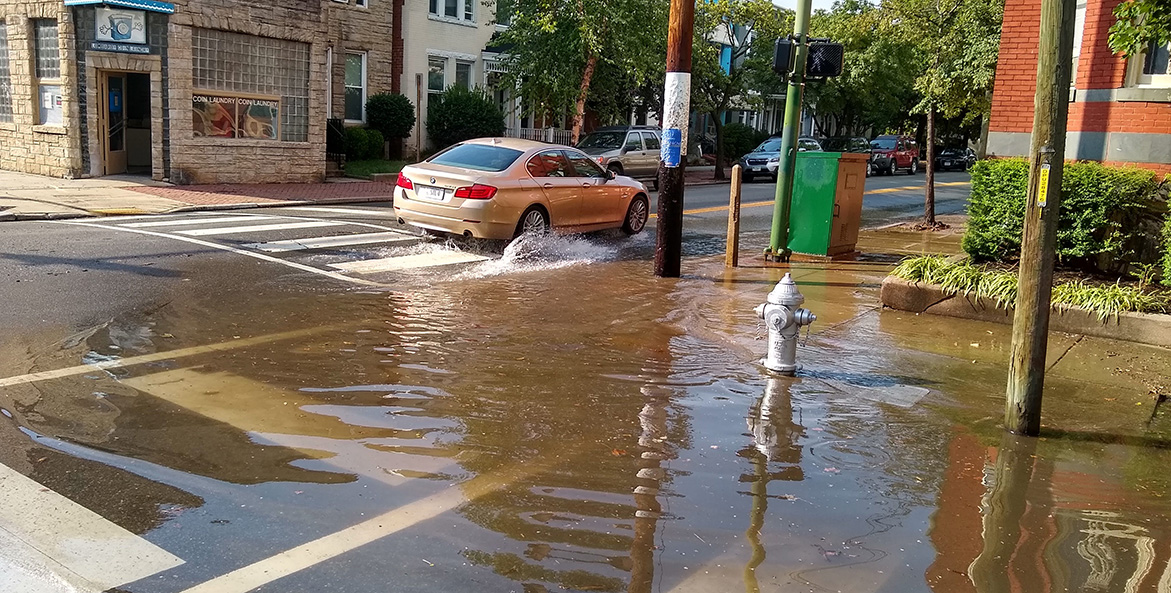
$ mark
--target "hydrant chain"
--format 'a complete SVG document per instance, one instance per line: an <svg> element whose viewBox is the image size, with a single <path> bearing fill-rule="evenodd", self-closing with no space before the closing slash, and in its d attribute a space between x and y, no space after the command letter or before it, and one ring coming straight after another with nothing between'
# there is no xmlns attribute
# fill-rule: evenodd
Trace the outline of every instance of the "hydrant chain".
<svg viewBox="0 0 1171 593"><path fill-rule="evenodd" d="M790 274L786 273L767 297L766 302L753 309L760 319L764 320L768 330L768 354L761 362L768 370L793 376L799 367L796 363L796 353L801 327L807 327L817 319L811 311L800 307L804 300Z"/></svg>

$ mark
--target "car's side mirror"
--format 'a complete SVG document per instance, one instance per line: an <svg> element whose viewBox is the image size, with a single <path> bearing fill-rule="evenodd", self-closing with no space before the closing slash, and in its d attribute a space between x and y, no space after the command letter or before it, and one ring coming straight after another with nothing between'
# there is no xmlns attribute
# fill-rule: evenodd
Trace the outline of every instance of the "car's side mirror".
<svg viewBox="0 0 1171 593"><path fill-rule="evenodd" d="M604 178L607 180L611 180L615 179L617 175L616 174L613 170L608 169L605 171Z"/></svg>

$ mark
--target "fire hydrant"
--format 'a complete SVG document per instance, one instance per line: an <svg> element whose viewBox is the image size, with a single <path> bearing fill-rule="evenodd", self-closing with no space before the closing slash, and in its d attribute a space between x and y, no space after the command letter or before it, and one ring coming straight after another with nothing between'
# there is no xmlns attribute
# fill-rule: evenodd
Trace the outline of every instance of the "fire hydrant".
<svg viewBox="0 0 1171 593"><path fill-rule="evenodd" d="M817 319L811 311L800 307L804 300L790 274L786 273L767 297L766 302L753 309L760 318L764 320L768 328L768 354L761 362L769 370L790 376L794 375L798 367L796 363L796 351L800 327L809 325Z"/></svg>

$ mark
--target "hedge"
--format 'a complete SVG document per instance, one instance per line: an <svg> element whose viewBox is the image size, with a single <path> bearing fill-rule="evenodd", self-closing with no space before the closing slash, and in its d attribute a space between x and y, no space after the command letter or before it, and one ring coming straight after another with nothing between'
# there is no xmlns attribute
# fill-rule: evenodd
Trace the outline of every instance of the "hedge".
<svg viewBox="0 0 1171 593"><path fill-rule="evenodd" d="M345 137L345 152L348 160L361 160L382 159L384 155L384 137L379 131L358 127L346 128Z"/></svg>
<svg viewBox="0 0 1171 593"><path fill-rule="evenodd" d="M1169 213L1161 233L1161 274L1162 278L1161 282L1165 286L1171 287L1171 213Z"/></svg>
<svg viewBox="0 0 1171 593"><path fill-rule="evenodd" d="M369 127L382 133L384 139L394 139L405 138L410 135L415 123L415 107L405 95L384 93L371 96L366 103L366 111Z"/></svg>
<svg viewBox="0 0 1171 593"><path fill-rule="evenodd" d="M444 148L456 143L475 138L502 136L506 129L503 111L487 93L480 89L470 89L460 86L453 86L437 95L433 95L428 101L427 114L425 123L429 139L436 148Z"/></svg>
<svg viewBox="0 0 1171 593"><path fill-rule="evenodd" d="M1129 264L1146 259L1151 264L1157 251L1152 244L1165 216L1165 210L1157 207L1158 182L1152 170L1110 167L1094 162L1066 163L1063 174L1061 205L1056 250L1058 262L1065 266L1095 269L1107 272L1123 271ZM1011 261L1019 258L1028 180L1028 163L1021 159L994 159L977 162L971 172L971 193L968 209L968 227L962 242L963 249L975 261Z"/></svg>
<svg viewBox="0 0 1171 593"><path fill-rule="evenodd" d="M729 162L733 162L749 152L769 137L768 133L759 131L752 127L742 123L734 122L725 125L723 129L723 139L725 151L725 155Z"/></svg>

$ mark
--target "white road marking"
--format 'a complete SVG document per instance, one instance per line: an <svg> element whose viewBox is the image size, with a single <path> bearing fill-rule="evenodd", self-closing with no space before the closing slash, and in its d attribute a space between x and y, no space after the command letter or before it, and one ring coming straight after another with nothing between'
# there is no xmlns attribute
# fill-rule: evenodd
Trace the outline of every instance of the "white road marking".
<svg viewBox="0 0 1171 593"><path fill-rule="evenodd" d="M136 581L183 564L183 560L173 555L4 465L0 464L0 518L0 542L17 540L23 545L14 550L5 545L1 550L4 554L19 553L8 562L16 561L23 574L16 578L26 581L41 581L44 587L35 589L18 588L23 593L61 590L64 581L83 591L101 591Z"/></svg>
<svg viewBox="0 0 1171 593"><path fill-rule="evenodd" d="M0 388L84 374L105 369L128 367L153 362L171 360L204 353L227 351L272 342L309 336L331 329L335 326L285 332L235 340L228 342L191 347L125 358L111 360L4 378L0 378Z"/></svg>
<svg viewBox="0 0 1171 593"><path fill-rule="evenodd" d="M335 221L314 220L285 223L253 225L233 227L221 227L206 229L198 229L179 231L175 231L176 234L191 236L209 236L272 231L338 226L345 225L349 223Z"/></svg>
<svg viewBox="0 0 1171 593"><path fill-rule="evenodd" d="M298 270L352 283L382 288L393 288L389 285L348 276L342 274L284 260L264 254L192 238L179 236L172 234L91 223L68 221L49 221L54 223L105 229L115 231L130 232L187 242L205 247L229 252L287 266Z"/></svg>
<svg viewBox="0 0 1171 593"><path fill-rule="evenodd" d="M391 231L392 232L372 233L334 236L328 237L311 237L262 243L251 243L243 246L271 253L367 244L418 240L417 236Z"/></svg>
<svg viewBox="0 0 1171 593"><path fill-rule="evenodd" d="M486 256L458 251L437 251L439 252L357 261L329 265L333 268L351 273L362 274L403 270L416 268L440 266L481 261L490 259Z"/></svg>
<svg viewBox="0 0 1171 593"><path fill-rule="evenodd" d="M118 225L124 227L133 228L190 225L248 221L279 218L280 217L274 216L255 215L247 218L242 218L238 216L222 216L210 218L197 218L193 217L184 219L162 220L157 220L145 222L137 222Z"/></svg>
<svg viewBox="0 0 1171 593"><path fill-rule="evenodd" d="M392 209L377 210L357 209L322 207L286 207L281 210L290 210L301 211L334 213L367 216L397 217Z"/></svg>

